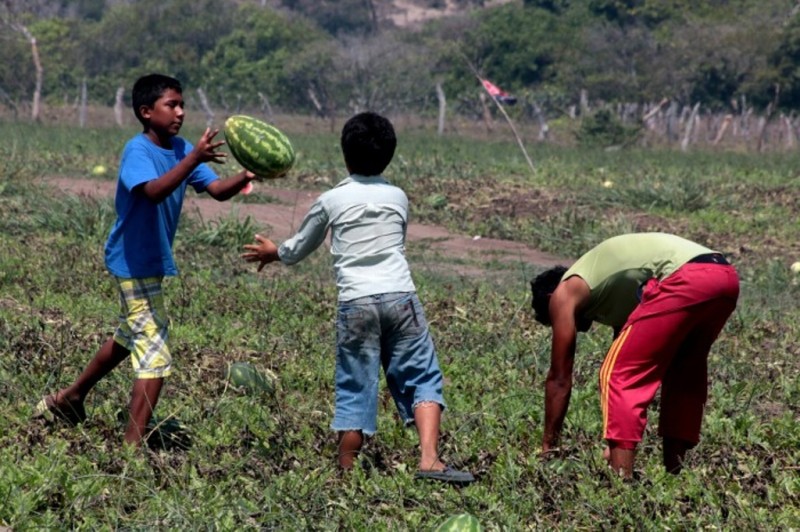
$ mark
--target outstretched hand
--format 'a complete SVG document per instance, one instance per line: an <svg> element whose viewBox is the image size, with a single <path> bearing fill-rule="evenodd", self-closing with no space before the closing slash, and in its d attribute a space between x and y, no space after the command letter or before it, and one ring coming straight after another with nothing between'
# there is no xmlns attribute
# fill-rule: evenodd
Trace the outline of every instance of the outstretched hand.
<svg viewBox="0 0 800 532"><path fill-rule="evenodd" d="M218 128L213 131L207 127L200 139L194 147L199 162L209 162L224 163L227 156L227 153L215 151L220 147L226 143L223 141L214 141L214 139L219 132Z"/></svg>
<svg viewBox="0 0 800 532"><path fill-rule="evenodd" d="M250 244L244 245L244 249L249 251L240 255L246 262L259 262L258 271L260 272L267 263L279 261L278 248L272 241L257 234L255 236L256 244Z"/></svg>

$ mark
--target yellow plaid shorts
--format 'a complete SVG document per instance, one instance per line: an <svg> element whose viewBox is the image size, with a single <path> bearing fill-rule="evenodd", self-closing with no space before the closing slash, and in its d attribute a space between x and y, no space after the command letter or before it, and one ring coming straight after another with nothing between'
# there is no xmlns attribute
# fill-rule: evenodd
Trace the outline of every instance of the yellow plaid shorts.
<svg viewBox="0 0 800 532"><path fill-rule="evenodd" d="M120 298L120 308L119 325L114 335L114 341L131 351L131 359L137 379L149 379L166 377L171 373L172 360L168 345L168 329L169 319L166 312L162 289L162 277L131 279L115 277L118 286Z"/></svg>

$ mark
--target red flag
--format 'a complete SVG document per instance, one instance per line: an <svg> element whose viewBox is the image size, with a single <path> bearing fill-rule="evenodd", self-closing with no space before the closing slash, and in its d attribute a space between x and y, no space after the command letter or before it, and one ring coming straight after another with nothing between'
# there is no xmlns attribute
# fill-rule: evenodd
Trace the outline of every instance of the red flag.
<svg viewBox="0 0 800 532"><path fill-rule="evenodd" d="M505 103L509 105L514 105L517 101L516 97L512 96L495 85L488 80L484 79L481 79L483 86L490 95L496 100L502 103Z"/></svg>
<svg viewBox="0 0 800 532"><path fill-rule="evenodd" d="M482 83L484 87L491 96L495 98L501 96L508 95L498 87L492 83L488 80L482 79Z"/></svg>

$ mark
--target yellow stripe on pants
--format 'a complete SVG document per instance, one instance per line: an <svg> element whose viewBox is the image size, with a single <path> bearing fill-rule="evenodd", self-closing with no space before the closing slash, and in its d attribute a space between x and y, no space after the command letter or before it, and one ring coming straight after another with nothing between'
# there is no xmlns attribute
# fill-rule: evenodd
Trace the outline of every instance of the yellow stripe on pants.
<svg viewBox="0 0 800 532"><path fill-rule="evenodd" d="M603 419L603 434L605 438L608 419L608 394L610 378L618 355L632 327L632 325L622 331L619 337L613 342L605 359L601 367L600 374L600 382L601 404Z"/></svg>

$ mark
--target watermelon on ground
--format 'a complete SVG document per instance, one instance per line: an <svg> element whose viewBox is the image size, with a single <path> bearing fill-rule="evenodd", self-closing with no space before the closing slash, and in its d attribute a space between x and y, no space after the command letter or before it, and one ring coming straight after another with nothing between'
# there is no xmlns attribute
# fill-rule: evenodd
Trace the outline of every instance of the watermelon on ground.
<svg viewBox="0 0 800 532"><path fill-rule="evenodd" d="M436 528L434 532L480 532L482 528L477 518L470 514L466 513L462 513L450 517Z"/></svg>
<svg viewBox="0 0 800 532"><path fill-rule="evenodd" d="M295 162L295 151L287 136L276 127L250 116L244 115L234 115L225 120L224 135L231 153L240 164L244 168L263 178L275 178L284 176Z"/></svg>
<svg viewBox="0 0 800 532"><path fill-rule="evenodd" d="M154 414L146 428L146 433L145 437L147 445L153 449L162 449L166 450L175 449L189 449L192 445L193 441L190 433L186 426L174 417L169 417L163 420Z"/></svg>
<svg viewBox="0 0 800 532"><path fill-rule="evenodd" d="M276 376L268 370L260 371L251 364L244 362L237 362L230 365L227 371L226 378L232 385L241 389L249 393L257 393L261 392L268 393L273 393L275 388Z"/></svg>

